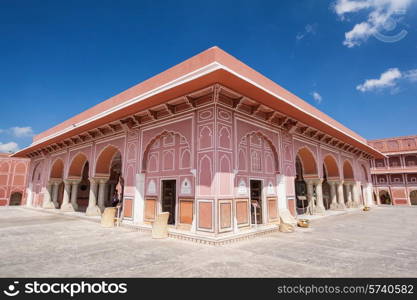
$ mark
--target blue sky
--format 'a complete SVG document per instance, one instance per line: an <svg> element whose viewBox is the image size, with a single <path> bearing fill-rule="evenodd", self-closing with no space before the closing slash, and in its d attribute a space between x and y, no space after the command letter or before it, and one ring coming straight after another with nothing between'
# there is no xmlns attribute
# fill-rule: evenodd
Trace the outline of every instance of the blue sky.
<svg viewBox="0 0 417 300"><path fill-rule="evenodd" d="M214 45L218 46L368 139L417 134L417 0L356 0L240 1L61 1L22 1L0 0L0 150L14 150L30 145L32 134L41 132L90 107Z"/></svg>

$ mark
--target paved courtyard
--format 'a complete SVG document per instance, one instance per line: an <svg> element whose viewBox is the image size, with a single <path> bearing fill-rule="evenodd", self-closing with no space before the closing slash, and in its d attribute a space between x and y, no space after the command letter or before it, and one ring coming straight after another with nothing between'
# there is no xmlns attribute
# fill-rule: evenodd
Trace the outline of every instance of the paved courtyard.
<svg viewBox="0 0 417 300"><path fill-rule="evenodd" d="M369 212L356 211L347 214L314 220L311 229L299 230L293 234L276 233L224 246L210 246L172 239L152 240L149 233L138 232L127 228L104 229L98 223L73 217L52 214L21 208L0 208L0 276L4 277L268 277L417 277L417 207L378 207Z"/></svg>

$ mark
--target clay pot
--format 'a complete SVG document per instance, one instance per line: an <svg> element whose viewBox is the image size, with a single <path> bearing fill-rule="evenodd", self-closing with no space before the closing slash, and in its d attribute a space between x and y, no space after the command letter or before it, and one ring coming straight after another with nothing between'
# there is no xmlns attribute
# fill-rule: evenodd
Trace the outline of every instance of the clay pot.
<svg viewBox="0 0 417 300"><path fill-rule="evenodd" d="M299 221L298 219L297 225L300 227L304 228L308 228L310 223L308 219L300 219Z"/></svg>

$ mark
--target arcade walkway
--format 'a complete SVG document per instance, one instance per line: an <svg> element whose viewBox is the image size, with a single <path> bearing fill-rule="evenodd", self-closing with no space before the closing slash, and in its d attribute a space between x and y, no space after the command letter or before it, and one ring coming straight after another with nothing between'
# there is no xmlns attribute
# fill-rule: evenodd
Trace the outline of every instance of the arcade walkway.
<svg viewBox="0 0 417 300"><path fill-rule="evenodd" d="M417 262L415 254L417 247L417 207L378 207L369 212L357 211L347 214L314 220L312 229L299 230L292 234L275 233L237 243L216 247L172 239L160 240L151 240L150 234L136 231L127 228L103 229L98 223L69 216L55 215L22 208L1 208L0 213L0 277L46 277L50 276L93 277L281 277L293 276L300 277L337 277L348 276L381 277L385 276L402 277L417 277Z"/></svg>

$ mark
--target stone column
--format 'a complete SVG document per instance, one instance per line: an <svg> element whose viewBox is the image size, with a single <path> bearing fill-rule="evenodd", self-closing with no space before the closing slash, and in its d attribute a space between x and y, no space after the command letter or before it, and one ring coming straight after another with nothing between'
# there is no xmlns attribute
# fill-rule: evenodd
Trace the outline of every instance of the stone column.
<svg viewBox="0 0 417 300"><path fill-rule="evenodd" d="M59 208L58 197L59 188L60 182L58 181L54 181L53 184L52 201L54 205L55 208Z"/></svg>
<svg viewBox="0 0 417 300"><path fill-rule="evenodd" d="M65 187L64 188L63 201L60 210L63 211L68 212L72 212L74 211L73 207L70 203L71 184L71 181L67 180L64 180Z"/></svg>
<svg viewBox="0 0 417 300"><path fill-rule="evenodd" d="M142 224L144 221L145 196L145 174L143 173L138 173L137 175L136 173L135 191L134 206L133 204L134 210L133 214L134 218L134 223L137 224ZM195 216L193 212L193 225L195 221ZM109 195L112 196L112 193Z"/></svg>
<svg viewBox="0 0 417 300"><path fill-rule="evenodd" d="M325 208L323 202L323 198L322 185L323 179L318 179L316 182L316 204L314 212L316 214L324 214L325 210Z"/></svg>
<svg viewBox="0 0 417 300"><path fill-rule="evenodd" d="M365 191L365 201L364 199L365 205L370 206L374 206L375 204L373 198L373 187L372 183L368 183L368 184Z"/></svg>
<svg viewBox="0 0 417 300"><path fill-rule="evenodd" d="M339 201L338 205L338 209L342 209L342 210L346 208L344 201L343 183L343 181L339 181L337 187L338 201Z"/></svg>
<svg viewBox="0 0 417 300"><path fill-rule="evenodd" d="M347 206L348 208L352 208L353 207L352 194L352 183L348 182L346 183L345 183L347 195Z"/></svg>
<svg viewBox="0 0 417 300"><path fill-rule="evenodd" d="M26 188L27 194L27 198L26 205L27 207L31 207L32 206L33 198L33 184L34 183L30 182L27 189Z"/></svg>
<svg viewBox="0 0 417 300"><path fill-rule="evenodd" d="M78 186L80 182L79 180L72 182L71 199L71 204L74 210L77 210L78 208L77 197L78 199Z"/></svg>
<svg viewBox="0 0 417 300"><path fill-rule="evenodd" d="M98 203L98 206L102 213L104 211L105 205L105 192L107 179L100 179L99 182Z"/></svg>
<svg viewBox="0 0 417 300"><path fill-rule="evenodd" d="M88 206L86 211L86 215L89 216L100 216L101 214L99 207L97 205L97 180L94 178L90 178L90 184L89 201Z"/></svg>
<svg viewBox="0 0 417 300"><path fill-rule="evenodd" d="M313 194L313 180L309 179L306 179L307 189L307 195L308 205L306 214L308 214L313 215L315 210L315 206Z"/></svg>
<svg viewBox="0 0 417 300"><path fill-rule="evenodd" d="M48 182L44 200L42 206L42 208L47 209L54 209L55 207L51 200L52 196L52 189L53 187L52 182Z"/></svg>
<svg viewBox="0 0 417 300"><path fill-rule="evenodd" d="M338 207L337 199L336 188L337 182L333 181L328 181L328 182L330 186L330 196L331 200L330 209L332 210L336 210Z"/></svg>
<svg viewBox="0 0 417 300"><path fill-rule="evenodd" d="M353 202L351 207L358 208L360 204L360 194L359 183L357 183L355 182L352 186Z"/></svg>

